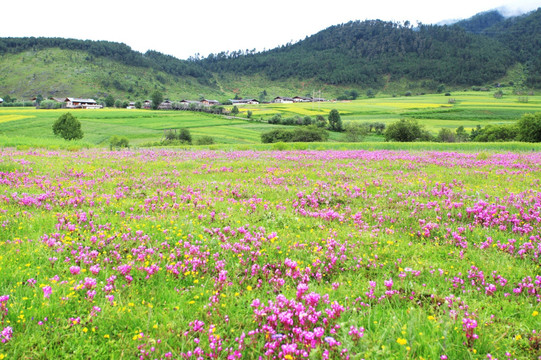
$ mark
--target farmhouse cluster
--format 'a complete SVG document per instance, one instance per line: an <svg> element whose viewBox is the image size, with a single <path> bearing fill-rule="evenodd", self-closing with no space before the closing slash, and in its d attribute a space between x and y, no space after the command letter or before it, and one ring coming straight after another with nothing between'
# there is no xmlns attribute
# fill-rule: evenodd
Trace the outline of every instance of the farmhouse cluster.
<svg viewBox="0 0 541 360"><path fill-rule="evenodd" d="M225 104L217 100L204 99L198 100L187 100L175 101L165 100L156 107L161 110L182 109L198 108L229 104L232 105L257 105L261 103L259 100L252 98L246 98L242 99L230 99ZM90 98L78 98L68 97L64 98L52 97L48 99L60 104L62 108L73 109L99 109L104 107L103 103L99 103L95 100ZM317 98L297 96L293 97L285 97L277 96L272 101L263 103L271 103L284 104L310 102L322 102L327 100L323 98ZM140 106L145 109L152 109L152 100L145 100ZM136 102L128 102L127 109L136 109ZM30 99L35 102L37 98ZM4 100L0 99L0 103Z"/></svg>

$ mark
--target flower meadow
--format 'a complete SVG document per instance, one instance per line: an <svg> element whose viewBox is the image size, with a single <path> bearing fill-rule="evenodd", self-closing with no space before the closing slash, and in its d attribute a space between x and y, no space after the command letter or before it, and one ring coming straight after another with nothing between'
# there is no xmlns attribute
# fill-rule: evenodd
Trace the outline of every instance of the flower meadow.
<svg viewBox="0 0 541 360"><path fill-rule="evenodd" d="M62 151L2 149L0 163L0 359L104 358L129 359L536 359L541 358L541 224L541 153L481 153L393 151L192 151L150 150L112 152L99 150Z"/></svg>

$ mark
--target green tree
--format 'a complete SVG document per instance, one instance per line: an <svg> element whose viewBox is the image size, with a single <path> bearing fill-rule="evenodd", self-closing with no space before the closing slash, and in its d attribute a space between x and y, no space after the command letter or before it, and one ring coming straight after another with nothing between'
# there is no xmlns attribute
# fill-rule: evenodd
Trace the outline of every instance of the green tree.
<svg viewBox="0 0 541 360"><path fill-rule="evenodd" d="M81 129L81 124L72 114L68 112L60 116L54 123L52 127L54 135L59 136L67 140L82 139L83 137L83 133Z"/></svg>
<svg viewBox="0 0 541 360"><path fill-rule="evenodd" d="M106 108L107 107L113 107L115 103L115 100L111 94L109 94L105 99Z"/></svg>
<svg viewBox="0 0 541 360"><path fill-rule="evenodd" d="M366 92L366 96L369 98L375 98L375 91L372 89L368 89Z"/></svg>
<svg viewBox="0 0 541 360"><path fill-rule="evenodd" d="M192 143L192 138L191 134L189 130L185 128L181 128L179 132L178 138L181 142L186 143L191 145Z"/></svg>
<svg viewBox="0 0 541 360"><path fill-rule="evenodd" d="M418 124L416 120L402 119L398 121L389 125L385 131L384 136L386 141L411 142L419 140L430 140L431 137L429 133L424 129L422 125Z"/></svg>
<svg viewBox="0 0 541 360"><path fill-rule="evenodd" d="M464 126L459 126L456 130L456 140L459 142L469 141L469 136L466 131L465 132Z"/></svg>
<svg viewBox="0 0 541 360"><path fill-rule="evenodd" d="M114 104L115 108L122 108L123 102L119 99L117 99Z"/></svg>
<svg viewBox="0 0 541 360"><path fill-rule="evenodd" d="M152 108L155 110L157 110L159 105L163 102L163 97L162 93L158 91L154 91L151 96L152 104Z"/></svg>
<svg viewBox="0 0 541 360"><path fill-rule="evenodd" d="M332 109L329 114L328 118L330 130L339 132L343 130L342 122L341 117L337 109Z"/></svg>
<svg viewBox="0 0 541 360"><path fill-rule="evenodd" d="M349 122L345 124L344 130L345 136L345 140L348 142L358 142L362 141L367 134L369 129L365 126L357 122Z"/></svg>
<svg viewBox="0 0 541 360"><path fill-rule="evenodd" d="M518 130L518 140L526 142L541 142L541 113L534 114L524 114L517 124Z"/></svg>
<svg viewBox="0 0 541 360"><path fill-rule="evenodd" d="M136 101L135 104L136 109L140 109L142 108L142 104L141 101Z"/></svg>
<svg viewBox="0 0 541 360"><path fill-rule="evenodd" d="M456 135L451 129L445 128L441 128L436 138L438 142L448 142L446 143L456 142Z"/></svg>
<svg viewBox="0 0 541 360"><path fill-rule="evenodd" d="M238 110L237 106L233 106L232 110L231 111L231 115L235 116L239 114L239 108Z"/></svg>

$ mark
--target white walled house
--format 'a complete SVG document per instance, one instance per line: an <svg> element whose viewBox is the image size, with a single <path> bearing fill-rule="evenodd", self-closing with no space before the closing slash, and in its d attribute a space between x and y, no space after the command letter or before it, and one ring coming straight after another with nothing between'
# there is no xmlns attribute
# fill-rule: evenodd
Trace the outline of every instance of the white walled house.
<svg viewBox="0 0 541 360"><path fill-rule="evenodd" d="M102 105L97 104L97 102L93 99L71 98L67 97L64 101L65 105L66 108L73 109L101 109Z"/></svg>

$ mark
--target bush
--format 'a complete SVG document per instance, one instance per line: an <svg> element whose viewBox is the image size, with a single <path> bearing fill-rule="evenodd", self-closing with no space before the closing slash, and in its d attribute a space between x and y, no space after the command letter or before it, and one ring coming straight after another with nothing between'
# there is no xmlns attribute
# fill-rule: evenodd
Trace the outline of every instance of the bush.
<svg viewBox="0 0 541 360"><path fill-rule="evenodd" d="M327 125L327 121L322 115L318 115L316 116L315 125L319 128L325 128Z"/></svg>
<svg viewBox="0 0 541 360"><path fill-rule="evenodd" d="M472 140L479 142L496 142L513 141L517 138L518 132L518 127L515 125L489 125L479 130L477 136Z"/></svg>
<svg viewBox="0 0 541 360"><path fill-rule="evenodd" d="M324 141L328 140L328 134L326 131L313 126L307 126L309 127L296 128L293 130L277 129L266 132L261 134L261 139L263 143L292 142L317 142Z"/></svg>
<svg viewBox="0 0 541 360"><path fill-rule="evenodd" d="M40 102L39 107L41 109L57 109L61 108L63 104L59 102L52 100L44 100Z"/></svg>
<svg viewBox="0 0 541 360"><path fill-rule="evenodd" d="M444 142L449 143L456 142L456 134L451 130L447 128L441 128L439 132L436 139L439 142Z"/></svg>
<svg viewBox="0 0 541 360"><path fill-rule="evenodd" d="M398 121L389 125L385 131L384 136L386 141L410 142L417 141L430 141L432 137L424 128L422 125L418 124L416 120L410 120L402 119Z"/></svg>
<svg viewBox="0 0 541 360"><path fill-rule="evenodd" d="M277 124L281 123L281 114L275 114L273 117L268 120L268 123L271 124Z"/></svg>
<svg viewBox="0 0 541 360"><path fill-rule="evenodd" d="M355 122L347 122L344 128L345 134L345 140L348 142L358 142L362 141L367 134L368 132L368 127L362 124Z"/></svg>
<svg viewBox="0 0 541 360"><path fill-rule="evenodd" d="M518 132L518 140L526 142L541 142L541 113L534 114L524 114L517 124Z"/></svg>
<svg viewBox="0 0 541 360"><path fill-rule="evenodd" d="M110 138L110 149L119 148L128 148L129 146L129 139L123 136L119 137L115 135Z"/></svg>
<svg viewBox="0 0 541 360"><path fill-rule="evenodd" d="M202 136L196 140L196 145L211 145L215 143L214 138L210 136Z"/></svg>
<svg viewBox="0 0 541 360"><path fill-rule="evenodd" d="M188 144L192 144L192 138L189 130L184 128L181 128L178 136L178 140L180 140L180 141Z"/></svg>
<svg viewBox="0 0 541 360"><path fill-rule="evenodd" d="M67 140L82 139L83 137L83 133L81 129L81 123L72 115L68 112L60 116L54 123L52 127L54 134L63 138Z"/></svg>

